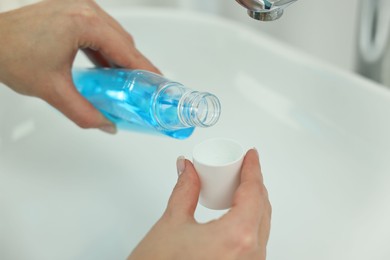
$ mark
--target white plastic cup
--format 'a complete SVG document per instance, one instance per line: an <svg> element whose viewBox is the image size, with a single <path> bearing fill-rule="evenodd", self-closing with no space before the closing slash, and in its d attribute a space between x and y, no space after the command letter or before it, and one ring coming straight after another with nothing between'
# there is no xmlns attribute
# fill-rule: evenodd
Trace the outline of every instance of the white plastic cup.
<svg viewBox="0 0 390 260"><path fill-rule="evenodd" d="M224 138L215 138L207 140L196 145L193 151L193 162L201 183L201 188L199 200L200 204L208 208L217 210L226 209L231 207L234 194L240 182L240 172L244 156L245 155L244 150L240 144L233 140Z"/></svg>

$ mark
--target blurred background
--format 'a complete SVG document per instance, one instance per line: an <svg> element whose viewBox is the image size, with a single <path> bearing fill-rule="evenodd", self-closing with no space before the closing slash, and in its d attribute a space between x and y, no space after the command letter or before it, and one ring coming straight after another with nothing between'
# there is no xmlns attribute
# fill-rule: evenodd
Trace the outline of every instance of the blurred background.
<svg viewBox="0 0 390 260"><path fill-rule="evenodd" d="M185 9L208 13L212 13L230 19L232 19L266 33L288 44L322 60L342 69L352 71L356 71L358 67L357 42L358 34L360 1L364 0L299 0L287 8L281 19L271 22L260 22L252 19L246 14L246 10L242 7L234 0L97 0L98 3L105 8L110 8L128 6L142 6L169 7ZM2 0L0 3L0 9L4 11L34 2L34 0ZM368 2L375 2L376 0L365 0ZM383 1L390 2L389 0L377 0Z"/></svg>

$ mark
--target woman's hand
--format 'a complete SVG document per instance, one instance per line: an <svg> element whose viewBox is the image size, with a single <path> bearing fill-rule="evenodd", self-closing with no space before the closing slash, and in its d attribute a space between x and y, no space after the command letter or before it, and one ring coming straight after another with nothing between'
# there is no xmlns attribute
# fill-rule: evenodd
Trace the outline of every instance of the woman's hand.
<svg viewBox="0 0 390 260"><path fill-rule="evenodd" d="M148 70L159 73L158 69L151 64L135 47L132 37L111 17L98 6L93 0L47 0L5 13L0 13L0 81L22 94L40 97L59 110L78 125L83 128L99 128L108 132L115 133L115 126L109 121L78 93L73 84L71 73L71 68L78 50L83 49L92 61L100 65L113 65L127 68Z"/></svg>
<svg viewBox="0 0 390 260"><path fill-rule="evenodd" d="M248 259L264 260L266 256L266 247L270 230L271 208L267 191L264 185L258 157L256 150L249 150L244 160L241 172L241 182L235 194L232 208L221 218L205 224L200 224L195 221L194 216L200 190L200 183L196 171L190 161L178 161L178 170L181 174L171 196L166 210L162 217L135 249L128 259L135 260L154 259L152 260L172 259L219 260Z"/></svg>

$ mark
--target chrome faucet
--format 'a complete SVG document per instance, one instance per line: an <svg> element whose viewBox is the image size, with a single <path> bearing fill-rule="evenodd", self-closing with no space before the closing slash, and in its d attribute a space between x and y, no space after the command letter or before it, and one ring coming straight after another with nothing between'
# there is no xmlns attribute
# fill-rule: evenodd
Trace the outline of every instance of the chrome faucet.
<svg viewBox="0 0 390 260"><path fill-rule="evenodd" d="M257 20L264 21L272 21L277 19L281 17L285 8L297 0L236 0L239 4L246 8L249 16Z"/></svg>
<svg viewBox="0 0 390 260"><path fill-rule="evenodd" d="M357 71L363 75L390 87L390 0L360 0L360 11L357 46Z"/></svg>

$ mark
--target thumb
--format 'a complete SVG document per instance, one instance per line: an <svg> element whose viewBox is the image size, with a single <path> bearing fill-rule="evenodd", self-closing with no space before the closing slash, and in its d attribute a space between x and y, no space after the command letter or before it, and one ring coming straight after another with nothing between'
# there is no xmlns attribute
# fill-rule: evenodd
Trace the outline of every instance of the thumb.
<svg viewBox="0 0 390 260"><path fill-rule="evenodd" d="M183 157L179 157L177 160L177 166L179 177L177 183L174 188L168 203L166 214L170 215L170 216L184 221L189 220L194 220L194 214L198 201L200 190L200 181L192 163L188 160Z"/></svg>

